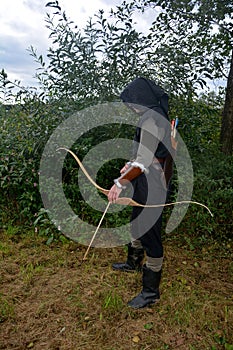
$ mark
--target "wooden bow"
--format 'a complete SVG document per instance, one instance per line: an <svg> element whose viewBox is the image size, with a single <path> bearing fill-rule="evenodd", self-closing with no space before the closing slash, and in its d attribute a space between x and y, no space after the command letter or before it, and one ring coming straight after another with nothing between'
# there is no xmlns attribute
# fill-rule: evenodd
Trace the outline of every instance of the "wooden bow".
<svg viewBox="0 0 233 350"><path fill-rule="evenodd" d="M189 201L191 200L173 202L169 203L159 204L145 205L137 202L130 198L126 197L120 197L113 203L116 204L125 205L142 207L149 208L157 208L161 207L170 206L181 204L195 204L203 207L208 210L209 214L213 217L213 215L209 208L205 205L201 203L194 201ZM68 149L64 147L61 147L56 150L64 150L70 153L74 158L78 164L85 175L92 184L94 186L101 192L107 196L108 196L109 190L103 188L96 183L91 177L75 153Z"/></svg>

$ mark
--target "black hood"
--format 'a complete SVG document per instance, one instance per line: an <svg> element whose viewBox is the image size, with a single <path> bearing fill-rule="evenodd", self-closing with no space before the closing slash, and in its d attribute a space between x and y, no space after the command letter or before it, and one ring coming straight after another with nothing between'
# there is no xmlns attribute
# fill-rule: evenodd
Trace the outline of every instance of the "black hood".
<svg viewBox="0 0 233 350"><path fill-rule="evenodd" d="M139 77L132 81L123 91L120 96L121 100L125 103L130 106L129 104L133 104L146 107L147 108L155 110L163 115L168 119L168 96L163 89L150 80L142 77Z"/></svg>

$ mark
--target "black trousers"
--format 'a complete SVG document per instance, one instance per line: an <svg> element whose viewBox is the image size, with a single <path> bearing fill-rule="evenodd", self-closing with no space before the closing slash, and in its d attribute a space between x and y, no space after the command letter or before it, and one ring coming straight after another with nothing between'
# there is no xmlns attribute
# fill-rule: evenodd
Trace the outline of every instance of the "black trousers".
<svg viewBox="0 0 233 350"><path fill-rule="evenodd" d="M163 207L155 208L151 208L133 207L131 218L131 234L133 239L140 240L143 247L146 252L147 256L154 258L159 258L163 256L163 246L161 237L162 215ZM132 198L139 203L148 205L165 204L166 200L167 192L164 180L164 174L160 165L156 165L156 169L152 164L149 169L149 174L144 173L132 181L134 193Z"/></svg>

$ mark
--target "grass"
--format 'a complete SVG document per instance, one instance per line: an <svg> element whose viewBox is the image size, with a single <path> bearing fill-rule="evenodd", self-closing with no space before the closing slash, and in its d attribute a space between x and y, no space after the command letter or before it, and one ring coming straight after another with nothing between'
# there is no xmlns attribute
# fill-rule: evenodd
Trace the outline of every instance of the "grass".
<svg viewBox="0 0 233 350"><path fill-rule="evenodd" d="M80 264L86 248L68 240L64 243L54 242L48 246L45 239L30 232L21 234L17 229L17 234L1 231L0 258L0 280L1 284L0 297L0 349L19 350L31 349L36 350L77 350L81 349L114 350L134 349L149 350L179 349L184 350L233 350L233 283L232 242L225 245L209 242L201 246L190 245L190 239L181 241L176 237L164 239L165 259L161 287L161 299L158 304L150 308L134 310L127 306L127 301L134 297L141 289L141 273L121 273L111 270L111 263L125 259L125 251L122 247L111 249L91 249L87 262Z"/></svg>
<svg viewBox="0 0 233 350"><path fill-rule="evenodd" d="M0 323L3 322L14 315L14 307L12 301L9 301L7 297L1 294L0 295Z"/></svg>

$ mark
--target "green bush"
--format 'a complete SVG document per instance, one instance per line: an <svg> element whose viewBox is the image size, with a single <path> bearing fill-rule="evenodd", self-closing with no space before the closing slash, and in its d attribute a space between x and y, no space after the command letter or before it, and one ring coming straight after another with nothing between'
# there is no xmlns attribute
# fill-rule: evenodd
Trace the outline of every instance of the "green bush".
<svg viewBox="0 0 233 350"><path fill-rule="evenodd" d="M51 132L61 121L63 116L55 113L49 105L40 104L38 107L38 100L31 100L30 103L21 105L19 104L5 106L1 105L0 114L1 121L0 130L0 135L1 139L0 152L1 161L0 168L1 190L0 203L3 214L1 220L3 225L10 220L17 223L33 222L34 216L38 211L42 204L38 190L39 176L39 165L42 152L45 144Z"/></svg>
<svg viewBox="0 0 233 350"><path fill-rule="evenodd" d="M1 189L0 205L2 214L1 225L8 225L8 223L35 225L48 236L57 232L43 208L38 186L39 180L39 165L44 146L54 129L66 118L70 115L67 105L44 103L38 104L38 100L32 100L24 105L1 106L1 118L2 122L0 127L1 141L0 152L1 162L0 167ZM208 206L214 214L213 219L209 216L208 212L199 207L191 206L178 229L193 234L220 237L230 237L232 232L233 192L232 186L233 172L233 162L232 157L226 157L219 151L218 139L220 127L220 111L217 97L212 96L211 104L207 97L188 104L184 99L177 100L177 108L182 105L183 109L180 114L180 132L190 152L194 169L194 183L193 200L200 202ZM65 194L73 210L80 215L83 220L96 225L102 214L86 205L79 191L77 165L74 159L68 155L64 164L63 177ZM73 145L72 149L82 159L92 147L105 140L121 137L132 138L134 130L123 125L109 125L105 127L91 130L83 136ZM103 188L110 188L113 178L117 177L119 171L125 160L121 159L115 159L101 167L97 176L97 181ZM110 227L115 225L119 226L129 218L130 208L126 208L119 214L106 215L105 225ZM170 112L174 114L176 104L172 102ZM176 182L174 178L174 191L176 191ZM70 104L70 112L72 109L72 104Z"/></svg>

